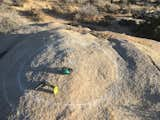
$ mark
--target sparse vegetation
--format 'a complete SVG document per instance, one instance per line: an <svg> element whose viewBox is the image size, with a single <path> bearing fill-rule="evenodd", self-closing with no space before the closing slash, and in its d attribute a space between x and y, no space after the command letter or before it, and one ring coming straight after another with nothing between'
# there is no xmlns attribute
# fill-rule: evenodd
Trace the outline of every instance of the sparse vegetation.
<svg viewBox="0 0 160 120"><path fill-rule="evenodd" d="M20 14L27 17L28 18L34 21L40 21L41 19L38 13L35 9L30 9L32 10L25 11L21 11Z"/></svg>
<svg viewBox="0 0 160 120"><path fill-rule="evenodd" d="M81 8L80 9L76 15L76 19L82 21L95 21L95 19L99 12L98 11L96 7L90 4L88 4L86 5Z"/></svg>
<svg viewBox="0 0 160 120"><path fill-rule="evenodd" d="M154 39L160 39L159 37L160 25L158 21L160 21L159 19L148 19L146 20L143 15L144 12L151 8L152 11L159 8L157 7L158 0L150 1L152 0L144 1L146 2L139 0L57 0L53 1L47 0L39 0L40 2L44 1L52 3L50 7L46 7L41 9L37 9L31 8L24 11L20 11L20 14L32 20L37 22L42 20L42 18L39 10L40 10L46 14L52 16L69 20L74 23L76 23L80 25L85 25L90 27L95 26L101 27L108 26L117 21L123 24L117 24L123 27L128 27L131 31L138 27L138 29L136 29L136 35ZM12 1L14 5L20 6L22 7L24 2L27 2L27 0L9 0ZM140 19L145 22L138 25L136 19ZM116 17L119 16L121 17ZM141 17L136 17L139 16ZM148 29L151 28L153 29ZM134 31L133 34L135 33Z"/></svg>
<svg viewBox="0 0 160 120"><path fill-rule="evenodd" d="M148 8L151 8L153 10L152 6L155 6L155 2L150 1L146 2L142 1L126 0L119 0L115 1L111 0L62 0L59 2L54 2L52 9L47 10L46 8L45 11L45 12L50 14L51 15L71 20L74 22L81 24L86 23L91 25L106 26L110 25L112 22L118 20L116 15L124 17L127 16L127 17L131 17L133 18L132 20L122 19L122 22L120 21L122 24L123 20L128 22L129 25L125 25L127 27L132 30L134 30L137 26L139 27L137 31L138 32L139 30L139 33L144 35L145 37L144 33L146 32L146 27L148 23L147 24L148 21L143 24L139 25L141 26L136 25L137 21L136 23L135 10L137 15L142 17L140 18L142 21L145 20L141 14L144 11L148 10ZM159 33L158 32L160 28L158 24L153 23L157 21L157 20L153 21L152 20L153 27L152 31L146 33L150 35L150 37L148 38L159 39L157 37ZM121 26L125 26L124 25L120 24L120 27ZM133 22L131 24L131 26L129 22ZM135 33L134 31L133 35ZM134 22L134 26L133 24Z"/></svg>
<svg viewBox="0 0 160 120"><path fill-rule="evenodd" d="M88 2L90 0L64 0L66 4L67 3L76 3L83 4Z"/></svg>
<svg viewBox="0 0 160 120"><path fill-rule="evenodd" d="M28 0L11 0L13 1L13 5L18 6L23 6L23 3L27 1Z"/></svg>
<svg viewBox="0 0 160 120"><path fill-rule="evenodd" d="M1 19L0 22L0 34L6 34L12 31L18 27L16 26L18 26L16 22L7 17L5 17Z"/></svg>
<svg viewBox="0 0 160 120"><path fill-rule="evenodd" d="M150 14L152 15L146 15L144 16L143 14L145 22L141 23L138 27L136 31L139 36L141 36L153 39L160 41L160 35L159 37L160 33L160 17L158 12L157 15L154 13Z"/></svg>

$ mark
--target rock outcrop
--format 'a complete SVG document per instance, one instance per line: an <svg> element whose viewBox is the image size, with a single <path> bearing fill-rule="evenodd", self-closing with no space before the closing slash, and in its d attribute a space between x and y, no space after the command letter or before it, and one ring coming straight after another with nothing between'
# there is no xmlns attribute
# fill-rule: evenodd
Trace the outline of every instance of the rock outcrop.
<svg viewBox="0 0 160 120"><path fill-rule="evenodd" d="M0 72L1 86L0 88L1 94L0 104L1 108L4 112L0 113L0 117L4 120L7 115L10 119L23 120L54 120L52 119L60 120L64 119L69 120L120 120L159 120L160 116L160 53L158 52L160 49L160 43L151 40L138 38L116 33L108 32L100 32L88 31L88 33L81 32L83 28L79 29L62 25L57 25L49 23L51 24L41 24L33 25L19 29L13 35L1 37L0 53L3 53L0 59L0 64L1 68ZM40 80L45 80L55 85L59 86L60 91L58 95L54 96L48 88L37 91L33 89ZM73 72L70 76L64 75L60 75L55 72L57 68L65 67L64 66L73 68Z"/></svg>

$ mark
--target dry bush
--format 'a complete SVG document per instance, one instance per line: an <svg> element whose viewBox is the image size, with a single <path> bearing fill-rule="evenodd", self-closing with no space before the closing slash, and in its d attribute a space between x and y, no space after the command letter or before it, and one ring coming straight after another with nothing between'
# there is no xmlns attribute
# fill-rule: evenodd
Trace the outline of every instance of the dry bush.
<svg viewBox="0 0 160 120"><path fill-rule="evenodd" d="M78 4L79 3L82 4L88 2L90 0L76 0Z"/></svg>
<svg viewBox="0 0 160 120"><path fill-rule="evenodd" d="M90 0L62 0L66 3L76 3L83 4L89 1Z"/></svg>
<svg viewBox="0 0 160 120"><path fill-rule="evenodd" d="M141 19L142 17L143 19L145 21L140 23L135 31L135 33L139 36L148 38L153 39L159 41L160 41L160 13L158 10L157 12L145 13L141 15Z"/></svg>
<svg viewBox="0 0 160 120"><path fill-rule="evenodd" d="M18 26L16 22L15 22L9 18L7 17L3 17L5 18L1 18L0 21L0 34L6 34L12 31L18 27L16 26Z"/></svg>
<svg viewBox="0 0 160 120"><path fill-rule="evenodd" d="M20 14L34 21L40 21L41 19L39 14L37 10L33 9L26 11L19 12L22 13Z"/></svg>
<svg viewBox="0 0 160 120"><path fill-rule="evenodd" d="M99 8L104 8L107 3L110 3L109 0L108 1L106 0L93 0L94 5L95 5Z"/></svg>
<svg viewBox="0 0 160 120"><path fill-rule="evenodd" d="M13 1L13 5L18 6L23 6L23 3L27 1L28 0L11 0Z"/></svg>
<svg viewBox="0 0 160 120"><path fill-rule="evenodd" d="M77 1L73 0L62 0L66 3L75 3Z"/></svg>
<svg viewBox="0 0 160 120"><path fill-rule="evenodd" d="M82 20L87 21L92 21L99 13L97 7L94 6L90 4L88 4L83 6L82 6L76 15L76 20L81 20L84 21Z"/></svg>

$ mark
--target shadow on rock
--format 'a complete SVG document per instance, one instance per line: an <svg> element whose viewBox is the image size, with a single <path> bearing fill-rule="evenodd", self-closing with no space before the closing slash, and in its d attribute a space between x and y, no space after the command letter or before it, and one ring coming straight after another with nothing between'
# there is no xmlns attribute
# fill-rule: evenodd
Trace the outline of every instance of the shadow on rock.
<svg viewBox="0 0 160 120"><path fill-rule="evenodd" d="M53 35L53 31L57 30L58 28L55 29L37 32L36 33L32 32L28 33L28 29L26 34L13 34L1 35L0 38L0 42L1 42L0 46L4 47L5 48L0 51L1 52L0 56L1 58L3 57L2 61L0 61L1 67L0 76L1 81L0 88L0 111L4 111L0 114L0 119L4 120L8 119L8 118L11 113L15 113L15 111L19 104L20 98L21 97L29 90L34 90L35 88L41 81L29 80L26 79L28 78L22 78L20 82L24 84L21 86L18 85L20 84L16 77L15 76L17 73L15 69L14 71L15 68L19 68L19 66L11 61L10 63L10 59L19 59L17 58L13 58L19 53L29 47L32 47L24 42L31 40L34 45L31 50L28 51L28 53L30 53L34 52L42 46L44 46L49 43L48 42L49 36ZM55 69L48 69L50 68L46 69L47 72L51 72L57 74L60 72ZM23 47L25 48L21 48L21 51L16 51L17 46L21 47L21 43L22 45L25 44L27 48ZM45 89L41 89L38 91L49 93L53 92L52 91ZM6 72L9 71L6 65L6 64L10 64L9 66L14 70L10 69L10 72ZM54 36L54 39L59 39L59 36ZM14 77L9 77L9 76L13 76ZM30 55L28 54L28 58ZM10 56L10 55L14 55L14 56ZM23 59L21 62L23 63ZM41 26L41 23L40 25L37 26ZM52 42L52 41L53 40L49 41Z"/></svg>

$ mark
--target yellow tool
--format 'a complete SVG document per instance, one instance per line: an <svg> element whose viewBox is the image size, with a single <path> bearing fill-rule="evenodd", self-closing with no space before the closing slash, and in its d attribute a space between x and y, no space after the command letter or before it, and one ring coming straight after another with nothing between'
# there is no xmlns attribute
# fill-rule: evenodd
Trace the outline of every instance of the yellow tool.
<svg viewBox="0 0 160 120"><path fill-rule="evenodd" d="M35 90L39 90L37 89L42 88L46 86L47 86L53 89L52 90L52 91L54 95L57 95L59 91L59 87L57 86L52 85L48 82L45 80L41 82L35 87Z"/></svg>
<svg viewBox="0 0 160 120"><path fill-rule="evenodd" d="M54 86L53 90L53 94L56 95L58 94L59 90L58 86Z"/></svg>

